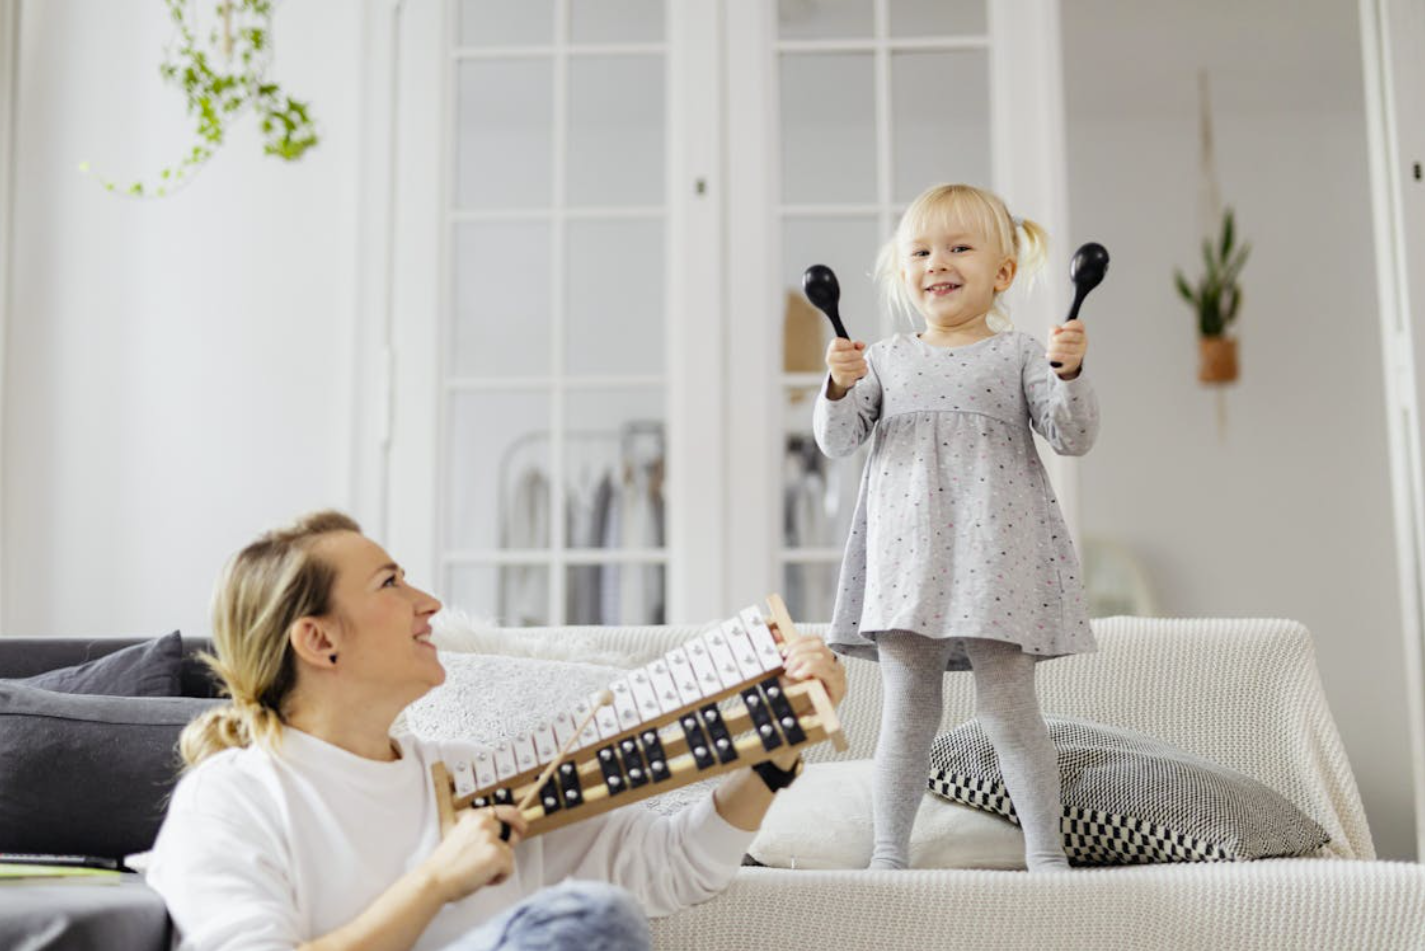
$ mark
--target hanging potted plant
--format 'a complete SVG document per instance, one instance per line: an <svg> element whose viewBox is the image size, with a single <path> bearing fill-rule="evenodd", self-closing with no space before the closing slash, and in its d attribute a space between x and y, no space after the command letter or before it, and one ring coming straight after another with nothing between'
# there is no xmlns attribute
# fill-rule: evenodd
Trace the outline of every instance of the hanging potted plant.
<svg viewBox="0 0 1425 951"><path fill-rule="evenodd" d="M1235 381L1238 375L1236 338L1227 335L1237 316L1242 297L1239 277L1250 251L1248 242L1237 247L1233 212L1230 207L1225 210L1220 237L1216 241L1207 237L1203 242L1204 273L1195 286L1191 285L1181 270L1174 272L1177 291L1196 313L1200 338L1200 358L1198 378L1202 383L1219 384Z"/></svg>
<svg viewBox="0 0 1425 951"><path fill-rule="evenodd" d="M188 183L224 142L228 128L239 115L250 110L259 114L264 153L293 162L319 142L315 124L307 103L290 97L267 74L272 58L273 0L163 0L176 32L158 69L163 80L182 91L193 126L193 142L150 182L134 181L126 186L96 174L105 189L135 197L163 197ZM79 166L82 173L95 174L86 161Z"/></svg>

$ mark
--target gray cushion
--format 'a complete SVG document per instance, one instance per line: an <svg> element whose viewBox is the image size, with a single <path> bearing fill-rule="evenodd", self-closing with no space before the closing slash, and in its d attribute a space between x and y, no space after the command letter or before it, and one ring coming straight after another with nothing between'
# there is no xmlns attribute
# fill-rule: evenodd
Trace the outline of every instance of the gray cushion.
<svg viewBox="0 0 1425 951"><path fill-rule="evenodd" d="M192 718L220 701L177 697L120 697L64 694L14 682L0 682L0 852L70 853L118 858L151 848L180 766L175 744L182 729Z"/></svg>
<svg viewBox="0 0 1425 951"><path fill-rule="evenodd" d="M131 646L82 664L48 671L12 682L62 693L136 697L171 697L181 695L183 645L179 631Z"/></svg>
<svg viewBox="0 0 1425 951"><path fill-rule="evenodd" d="M1072 864L1100 865L1237 860L1312 854L1330 839L1324 829L1282 796L1249 776L1217 765L1154 738L1125 729L1076 719L1046 717L1061 770L1064 848ZM1007 794L995 751L977 720L972 719L935 739L931 750L930 789L944 798L990 811L1019 823Z"/></svg>

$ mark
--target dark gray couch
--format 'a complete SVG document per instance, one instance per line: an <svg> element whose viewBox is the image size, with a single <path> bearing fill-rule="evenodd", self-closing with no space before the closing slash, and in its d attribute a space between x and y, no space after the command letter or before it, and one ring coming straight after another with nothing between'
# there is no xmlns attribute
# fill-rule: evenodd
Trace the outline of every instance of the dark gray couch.
<svg viewBox="0 0 1425 951"><path fill-rule="evenodd" d="M124 874L116 881L64 880L48 884L38 881L0 885L0 949L39 951L168 951L173 933L163 901L134 874ZM0 680L30 677L40 673L81 664L146 640L135 638L0 638ZM193 657L200 650L212 650L208 640L184 640L180 682L183 697L216 698L217 688L205 667ZM65 778L65 793L83 797L86 786L113 779L103 775L76 775ZM169 703L164 729L174 730L172 712L196 708L196 704ZM0 829L0 852L11 848L4 843L22 831ZM115 724L114 741L117 747L124 742L126 724ZM95 697L88 709L102 711L107 698ZM90 722L84 728L101 734L106 724ZM0 709L0 717L16 717L15 709ZM15 726L7 735L13 739L23 728ZM84 821L103 822L103 816L90 816Z"/></svg>

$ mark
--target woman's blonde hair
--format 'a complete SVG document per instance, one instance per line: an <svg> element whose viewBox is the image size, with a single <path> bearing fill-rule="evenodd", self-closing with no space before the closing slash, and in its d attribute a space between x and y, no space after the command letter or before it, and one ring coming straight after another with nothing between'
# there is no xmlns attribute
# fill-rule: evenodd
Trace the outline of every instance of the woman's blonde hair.
<svg viewBox="0 0 1425 951"><path fill-rule="evenodd" d="M1048 233L1041 225L1028 219L1015 219L999 196L974 186L963 184L942 184L931 187L918 196L905 211L892 238L881 247L877 262L876 275L888 308L893 312L901 312L914 322L919 313L901 278L901 248L915 236L926 232L932 225L953 218L988 238L999 254L1016 262L1017 272L1031 278L1042 267L1047 250ZM998 332L1013 327L997 293L989 320L990 328Z"/></svg>
<svg viewBox="0 0 1425 951"><path fill-rule="evenodd" d="M248 746L255 742L275 746L284 720L283 706L296 682L296 667L288 639L291 626L301 618L326 616L332 609L331 597L336 578L335 567L314 553L314 545L322 536L339 532L361 532L358 523L342 513L328 510L306 515L287 527L267 532L236 555L227 565L215 590L212 607L216 655L200 656L221 679L230 703L210 710L184 728L179 744L181 756L190 768L223 749Z"/></svg>

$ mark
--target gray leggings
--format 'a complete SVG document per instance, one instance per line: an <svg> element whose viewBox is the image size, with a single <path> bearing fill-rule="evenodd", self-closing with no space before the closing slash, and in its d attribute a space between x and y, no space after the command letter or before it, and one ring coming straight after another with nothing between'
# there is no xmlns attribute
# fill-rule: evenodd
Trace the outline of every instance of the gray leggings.
<svg viewBox="0 0 1425 951"><path fill-rule="evenodd" d="M649 951L651 942L647 917L636 899L627 891L603 882L571 881L541 890L447 947L442 951Z"/></svg>
<svg viewBox="0 0 1425 951"><path fill-rule="evenodd" d="M876 635L883 682L883 710L872 785L875 840L871 868L908 868L911 831L928 782L929 751L943 714L943 680L952 643L900 630ZM976 715L994 747L1025 838L1026 864L1030 872L1068 868L1062 846L1060 784L1057 757L1039 706L1034 683L1036 660L1014 645L985 639L964 639L965 649L975 677Z"/></svg>

